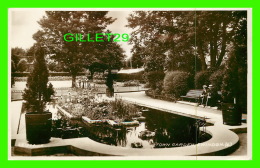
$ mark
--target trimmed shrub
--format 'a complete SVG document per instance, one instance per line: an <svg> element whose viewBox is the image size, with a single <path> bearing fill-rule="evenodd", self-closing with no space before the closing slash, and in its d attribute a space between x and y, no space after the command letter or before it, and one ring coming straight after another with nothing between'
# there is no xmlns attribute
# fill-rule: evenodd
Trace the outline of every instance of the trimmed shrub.
<svg viewBox="0 0 260 168"><path fill-rule="evenodd" d="M218 70L211 74L210 79L209 77L210 84L212 84L215 90L216 88L216 91L221 91L222 82L224 74L224 71L221 69Z"/></svg>
<svg viewBox="0 0 260 168"><path fill-rule="evenodd" d="M185 95L191 87L192 85L192 78L191 74L186 72L180 71L170 71L172 72L167 72L165 76L164 81L163 88L164 86L164 92L167 94L171 94L174 98L178 98L182 95Z"/></svg>
<svg viewBox="0 0 260 168"><path fill-rule="evenodd" d="M155 94L162 94L163 88L163 82L164 84L163 79L162 81L158 81L156 84Z"/></svg>
<svg viewBox="0 0 260 168"><path fill-rule="evenodd" d="M17 67L17 71L22 72L26 71L27 69L27 61L24 59L22 59L18 62Z"/></svg>
<svg viewBox="0 0 260 168"><path fill-rule="evenodd" d="M157 84L159 81L163 81L163 80L165 76L164 72L160 71L153 71L146 73L146 78L148 82L150 88L154 90L157 88Z"/></svg>
<svg viewBox="0 0 260 168"><path fill-rule="evenodd" d="M129 74L118 74L114 75L116 76L115 78L118 82L122 82L134 80L140 80L138 81L142 82L144 81L143 76L144 72L143 71L141 72Z"/></svg>
<svg viewBox="0 0 260 168"><path fill-rule="evenodd" d="M201 71L197 73L196 72L195 79L195 88L198 89L202 89L203 87L203 85L207 85L207 87L210 83L210 80L209 80L211 73L211 72L207 70L208 71Z"/></svg>

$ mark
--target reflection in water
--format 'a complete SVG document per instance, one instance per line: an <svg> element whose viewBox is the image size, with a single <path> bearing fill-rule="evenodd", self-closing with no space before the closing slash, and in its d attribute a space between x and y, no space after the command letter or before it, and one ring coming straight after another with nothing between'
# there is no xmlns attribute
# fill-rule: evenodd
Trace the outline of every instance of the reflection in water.
<svg viewBox="0 0 260 168"><path fill-rule="evenodd" d="M159 111L157 110L150 110L142 113L142 115L147 118L144 122L140 122L140 125L136 127L127 127L113 128L112 126L103 124L104 125L92 125L86 126L86 135L90 138L101 143L110 144L108 145L127 147L131 148L131 144L135 143L137 144L140 142L144 148L164 148L171 147L184 146L201 142L206 140L210 138L209 136L199 139L200 132L196 124L197 120L190 118ZM143 134L143 131L152 132L154 136L150 137L145 137L140 136L141 131Z"/></svg>
<svg viewBox="0 0 260 168"><path fill-rule="evenodd" d="M123 127L119 129L120 128L113 128L109 125L104 125L90 125L85 127L86 129L86 135L90 138L96 141L107 144L117 146L126 146L127 142L126 133L127 135L127 129Z"/></svg>

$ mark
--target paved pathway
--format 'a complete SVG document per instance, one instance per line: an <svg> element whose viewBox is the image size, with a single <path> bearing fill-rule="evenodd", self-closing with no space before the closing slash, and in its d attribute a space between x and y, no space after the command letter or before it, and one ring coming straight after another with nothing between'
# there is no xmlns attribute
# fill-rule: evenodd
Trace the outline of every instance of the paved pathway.
<svg viewBox="0 0 260 168"><path fill-rule="evenodd" d="M9 120L11 124L11 134L12 138L17 135L18 128L19 124L20 117L22 105L22 101L13 101L13 103L12 101L10 105L9 116L10 114L9 119L11 120ZM19 130L21 128L20 126Z"/></svg>
<svg viewBox="0 0 260 168"><path fill-rule="evenodd" d="M231 126L223 125L222 114L223 113L219 110L212 109L208 108L198 107L185 104L171 102L162 100L154 99L150 97L146 96L144 92L136 92L134 93L120 93L116 94L117 96L122 98L123 99L139 105L141 105L157 109L173 113L185 116L197 118L207 118L207 121L216 125L226 127L227 129L238 128L246 128L247 126L248 125L243 123L241 126ZM243 119L247 117L247 115L243 115Z"/></svg>

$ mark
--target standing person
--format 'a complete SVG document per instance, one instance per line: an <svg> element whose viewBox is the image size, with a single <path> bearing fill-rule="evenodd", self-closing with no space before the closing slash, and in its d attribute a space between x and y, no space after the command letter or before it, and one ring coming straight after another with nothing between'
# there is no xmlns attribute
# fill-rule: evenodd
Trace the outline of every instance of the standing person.
<svg viewBox="0 0 260 168"><path fill-rule="evenodd" d="M85 82L87 83L85 85L88 90L90 86L89 87L90 83L88 79L88 78L87 76Z"/></svg>
<svg viewBox="0 0 260 168"><path fill-rule="evenodd" d="M85 77L83 77L82 80L82 87L84 90L85 84Z"/></svg>
<svg viewBox="0 0 260 168"><path fill-rule="evenodd" d="M72 93L68 92L68 99L70 103L71 101L71 94Z"/></svg>
<svg viewBox="0 0 260 168"><path fill-rule="evenodd" d="M200 104L204 106L204 108L207 100L208 91L208 87L205 85L203 85L203 91L201 95L200 96Z"/></svg>
<svg viewBox="0 0 260 168"><path fill-rule="evenodd" d="M79 88L81 88L81 81L80 77L78 81L79 84Z"/></svg>
<svg viewBox="0 0 260 168"><path fill-rule="evenodd" d="M88 78L86 77L84 77L84 84L85 88L87 88L87 84Z"/></svg>

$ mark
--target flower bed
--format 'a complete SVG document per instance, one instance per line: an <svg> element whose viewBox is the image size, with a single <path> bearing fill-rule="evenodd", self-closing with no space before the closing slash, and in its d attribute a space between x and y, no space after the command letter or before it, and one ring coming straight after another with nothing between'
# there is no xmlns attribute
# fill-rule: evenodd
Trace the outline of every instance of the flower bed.
<svg viewBox="0 0 260 168"><path fill-rule="evenodd" d="M140 86L139 81L137 80L132 80L134 81L130 81L124 82L124 86L123 84L124 87L136 86Z"/></svg>
<svg viewBox="0 0 260 168"><path fill-rule="evenodd" d="M69 113L72 117L71 118L77 119L81 119L83 115L93 120L112 120L116 122L128 122L134 120L132 119L139 116L138 111L139 113L139 109L134 105L125 102L121 99L108 100L102 99L91 90L85 90L84 92L80 91L77 92L77 96L66 96L66 98L60 98L59 101L59 106Z"/></svg>

